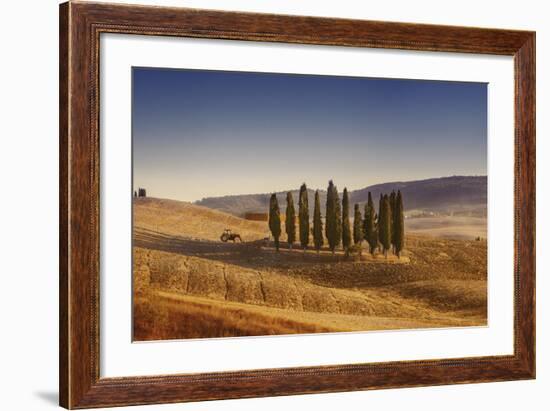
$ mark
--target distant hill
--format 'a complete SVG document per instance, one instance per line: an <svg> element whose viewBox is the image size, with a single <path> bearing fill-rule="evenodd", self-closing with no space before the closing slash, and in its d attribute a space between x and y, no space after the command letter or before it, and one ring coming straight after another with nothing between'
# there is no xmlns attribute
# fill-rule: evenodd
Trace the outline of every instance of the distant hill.
<svg viewBox="0 0 550 411"><path fill-rule="evenodd" d="M393 190L402 190L405 211L415 210L430 211L456 211L472 209L485 209L487 202L487 176L453 176L405 182L392 182L374 185L350 192L350 201L352 205L356 203L363 204L367 201L369 191L371 191L376 207L380 193L389 193ZM239 216L247 212L267 212L269 204L270 193L263 194L252 194L205 198L194 203L195 204ZM276 193L282 213L285 211L286 191ZM313 213L314 197L314 190L308 189L309 197L310 213ZM324 214L324 205L326 201L326 190L320 191L321 208ZM297 206L299 190L292 190L296 206ZM340 194L343 187L338 186Z"/></svg>
<svg viewBox="0 0 550 411"><path fill-rule="evenodd" d="M425 210L429 211L452 210L458 210L466 208L477 208L481 206L487 207L487 176L453 176L451 177L436 178L406 182L393 182L374 185L350 193L350 203L362 203L367 201L369 190L372 194L373 200L377 201L381 193L388 193L394 190L400 190L403 194L405 210Z"/></svg>
<svg viewBox="0 0 550 411"><path fill-rule="evenodd" d="M268 211L269 204L271 193L257 194L235 195L216 197L211 197L195 202L196 205L218 210L238 216L241 216L248 212L258 212L262 213ZM286 209L286 199L287 191L276 193L282 214ZM313 213L315 190L308 189L310 212ZM298 203L299 189L291 190L293 195L296 209L297 211ZM320 198L323 209L326 202L326 191L320 191Z"/></svg>

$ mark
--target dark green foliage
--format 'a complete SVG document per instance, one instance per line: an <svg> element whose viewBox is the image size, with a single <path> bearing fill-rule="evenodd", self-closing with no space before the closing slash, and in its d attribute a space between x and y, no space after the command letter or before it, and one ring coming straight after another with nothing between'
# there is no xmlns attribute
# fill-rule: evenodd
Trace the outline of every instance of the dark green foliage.
<svg viewBox="0 0 550 411"><path fill-rule="evenodd" d="M334 233L336 229L335 224L335 209L334 186L332 180L329 183L327 190L326 204L325 223L325 233L328 243L330 249L334 252L335 242L335 235Z"/></svg>
<svg viewBox="0 0 550 411"><path fill-rule="evenodd" d="M301 245L305 250L309 242L309 236L310 232L309 223L309 217L308 194L305 182L300 188L299 201L299 219L300 241Z"/></svg>
<svg viewBox="0 0 550 411"><path fill-rule="evenodd" d="M394 230L395 238L394 240L395 252L398 257L400 257L400 254L404 247L405 240L404 225L404 217L402 196L399 190L396 197L395 211L394 224Z"/></svg>
<svg viewBox="0 0 550 411"><path fill-rule="evenodd" d="M378 212L376 221L378 240L380 251L384 252L384 250L382 244L382 237L384 236L383 229L380 224L381 218L383 214L383 195L381 192L379 199Z"/></svg>
<svg viewBox="0 0 550 411"><path fill-rule="evenodd" d="M295 222L296 218L293 197L291 192L287 193L286 201L287 203L285 221L285 228L287 236L287 241L289 245L289 248L292 248L293 243L296 241L296 226Z"/></svg>
<svg viewBox="0 0 550 411"><path fill-rule="evenodd" d="M299 226L299 241L305 252L308 246L310 234L315 248L319 253L324 244L323 228L330 250L334 253L341 243L347 256L352 251L361 253L362 241L366 240L369 246L369 252L373 255L378 247L387 258L388 250L392 249L399 259L405 244L405 236L403 199L400 190L394 191L389 195L380 193L378 214L376 214L371 193L368 193L368 200L364 207L364 215L362 215L359 204L354 204L353 231L350 225L350 219L349 210L350 206L348 189L344 189L341 203L337 188L331 179L327 188L325 224L323 224L320 202L320 192L316 190L313 211L313 221L310 225L309 216L308 191L305 183L300 187L298 216ZM280 210L276 194L272 194L270 199L269 212L269 227L274 240L276 249L279 250L281 230ZM288 192L286 198L286 209L285 228L290 249L296 240L296 212L292 192ZM140 196L140 189L134 195Z"/></svg>
<svg viewBox="0 0 550 411"><path fill-rule="evenodd" d="M355 204L354 209L354 217L353 232L353 236L354 244L361 244L363 240L364 236L363 229L363 224L362 217L360 209L359 204Z"/></svg>
<svg viewBox="0 0 550 411"><path fill-rule="evenodd" d="M395 229L394 224L395 216L396 198L396 194L394 190L390 194L389 198L391 214L390 222L391 224L391 246L393 251L395 252Z"/></svg>
<svg viewBox="0 0 550 411"><path fill-rule="evenodd" d="M315 198L313 220L313 240L315 248L318 252L323 245L323 224L321 215L319 194L318 190L315 193Z"/></svg>
<svg viewBox="0 0 550 411"><path fill-rule="evenodd" d="M378 223L379 239L385 256L387 257L387 252L391 246L391 212L389 196L385 195L380 199L379 216Z"/></svg>
<svg viewBox="0 0 550 411"><path fill-rule="evenodd" d="M373 254L378 244L378 235L376 227L376 215L374 205L372 199L371 193L369 191L368 196L368 200L365 206L364 226L364 239L368 242L369 246L369 250L371 254Z"/></svg>
<svg viewBox="0 0 550 411"><path fill-rule="evenodd" d="M352 239L350 226L349 213L349 197L348 193L347 188L344 188L343 194L342 207L342 243L347 256L349 253L349 249L352 244Z"/></svg>
<svg viewBox="0 0 550 411"><path fill-rule="evenodd" d="M281 234L281 230L280 211L276 195L272 194L270 199L269 216L269 227L271 232L274 239L276 249L279 250L279 238Z"/></svg>
<svg viewBox="0 0 550 411"><path fill-rule="evenodd" d="M360 257L362 254L362 243L364 235L363 230L363 222L359 204L355 204L354 209L353 237L354 243L353 247L358 253Z"/></svg>
<svg viewBox="0 0 550 411"><path fill-rule="evenodd" d="M331 179L327 190L326 211L326 219L325 232L329 247L333 253L338 245L340 244L341 236L341 207L337 189L334 185Z"/></svg>
<svg viewBox="0 0 550 411"><path fill-rule="evenodd" d="M335 188L335 195L336 195L335 199L336 199L335 203L336 225L336 237L337 235L336 242L337 240L336 246L339 246L341 241L342 235L342 207L340 198L338 192L336 185Z"/></svg>
<svg viewBox="0 0 550 411"><path fill-rule="evenodd" d="M374 232L376 248L378 248L380 247L379 238L379 216L376 212L374 218Z"/></svg>

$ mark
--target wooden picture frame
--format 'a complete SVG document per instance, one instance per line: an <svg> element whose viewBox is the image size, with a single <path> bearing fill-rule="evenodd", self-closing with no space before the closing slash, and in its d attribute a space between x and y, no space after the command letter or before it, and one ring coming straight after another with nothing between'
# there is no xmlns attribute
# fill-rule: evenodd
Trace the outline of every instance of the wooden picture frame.
<svg viewBox="0 0 550 411"><path fill-rule="evenodd" d="M83 408L330 392L528 379L535 378L535 32L306 17L212 11L191 9L70 2L60 5L60 334L60 405L67 408ZM477 53L513 56L515 76L515 156L514 355L503 356L309 367L170 375L146 377L100 378L99 365L99 229L99 53L101 33L124 33L128 34L279 42L445 52Z"/></svg>

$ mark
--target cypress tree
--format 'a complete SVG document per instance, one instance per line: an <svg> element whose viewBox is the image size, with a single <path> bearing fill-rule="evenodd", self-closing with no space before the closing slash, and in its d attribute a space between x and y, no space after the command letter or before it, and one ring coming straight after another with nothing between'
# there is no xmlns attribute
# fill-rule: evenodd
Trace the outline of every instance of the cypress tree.
<svg viewBox="0 0 550 411"><path fill-rule="evenodd" d="M354 209L354 215L353 234L354 244L361 244L363 240L364 235L363 230L363 222L359 204L355 204Z"/></svg>
<svg viewBox="0 0 550 411"><path fill-rule="evenodd" d="M296 221L295 211L292 193L288 191L286 199L287 203L285 221L285 228L287 236L287 241L291 250L293 245L296 240L296 232L295 219Z"/></svg>
<svg viewBox="0 0 550 411"><path fill-rule="evenodd" d="M281 232L280 211L277 198L275 194L272 194L270 199L269 220L269 227L274 239L276 250L279 251L279 239Z"/></svg>
<svg viewBox="0 0 550 411"><path fill-rule="evenodd" d="M385 256L387 257L387 252L391 246L391 211L389 197L386 195L384 195L381 200L380 204L379 217L378 227L379 231L379 239Z"/></svg>
<svg viewBox="0 0 550 411"><path fill-rule="evenodd" d="M355 204L354 209L353 237L354 243L358 249L359 256L363 255L362 254L362 243L364 234L363 233L363 224L362 217L360 209L359 204Z"/></svg>
<svg viewBox="0 0 550 411"><path fill-rule="evenodd" d="M325 223L325 233L328 243L330 249L334 254L335 240L335 232L336 228L335 223L335 208L334 187L333 182L334 181L330 180L327 190L326 204Z"/></svg>
<svg viewBox="0 0 550 411"><path fill-rule="evenodd" d="M378 243L381 244L382 242L382 235L383 237L381 226L380 228L380 223L382 214L383 204L383 195L381 192L379 200L378 212L376 220ZM383 251L383 249L380 250Z"/></svg>
<svg viewBox="0 0 550 411"><path fill-rule="evenodd" d="M379 216L376 212L374 215L374 230L373 234L375 247L379 249L380 245L379 238Z"/></svg>
<svg viewBox="0 0 550 411"><path fill-rule="evenodd" d="M326 218L325 232L329 247L334 254L336 248L339 244L341 239L341 209L337 189L334 185L331 179L327 190L326 211L325 219Z"/></svg>
<svg viewBox="0 0 550 411"><path fill-rule="evenodd" d="M335 204L336 226L336 246L337 248L340 244L342 237L342 207L340 198L338 192L336 185L334 188L335 194Z"/></svg>
<svg viewBox="0 0 550 411"><path fill-rule="evenodd" d="M396 216L395 210L396 206L396 195L395 190L393 190L389 197L390 205L391 216L390 220L391 224L391 247L394 253L395 253L395 229L394 224Z"/></svg>
<svg viewBox="0 0 550 411"><path fill-rule="evenodd" d="M368 242L369 246L369 250L371 254L373 254L378 244L378 236L376 228L376 214L371 194L369 191L368 196L368 200L365 206L364 231L364 239Z"/></svg>
<svg viewBox="0 0 550 411"><path fill-rule="evenodd" d="M301 245L305 251L309 242L309 236L310 232L309 223L309 215L308 194L305 182L300 188L299 201L299 219L300 241Z"/></svg>
<svg viewBox="0 0 550 411"><path fill-rule="evenodd" d="M364 214L362 230L363 234L363 239L368 242L369 236L368 237L369 232L368 228L369 220L368 221L369 215L369 205L368 200L364 205ZM369 194L370 196L370 191Z"/></svg>
<svg viewBox="0 0 550 411"><path fill-rule="evenodd" d="M320 201L318 189L315 193L314 211L313 218L313 239L315 248L318 253L323 245L323 226L320 207Z"/></svg>
<svg viewBox="0 0 550 411"><path fill-rule="evenodd" d="M349 255L349 249L351 245L352 240L350 227L349 212L349 197L348 193L347 188L344 188L343 194L342 207L342 242L346 255Z"/></svg>
<svg viewBox="0 0 550 411"><path fill-rule="evenodd" d="M399 189L396 198L396 202L395 215L398 217L394 219L394 232L396 236L394 241L395 247L395 251L398 258L400 258L400 254L404 247L405 240L404 227L404 214L402 196Z"/></svg>

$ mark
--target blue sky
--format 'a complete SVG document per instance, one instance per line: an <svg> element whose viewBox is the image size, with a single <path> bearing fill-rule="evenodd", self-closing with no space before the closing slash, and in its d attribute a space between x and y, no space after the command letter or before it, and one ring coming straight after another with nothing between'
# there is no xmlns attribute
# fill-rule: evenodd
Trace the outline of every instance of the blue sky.
<svg viewBox="0 0 550 411"><path fill-rule="evenodd" d="M133 100L132 111L134 187L146 187L149 196L191 201L211 196L258 193L295 189L305 181L310 188L325 188L330 178L339 186L353 190L377 183L456 175L487 175L487 84L475 83L326 76L145 68L133 68Z"/></svg>

